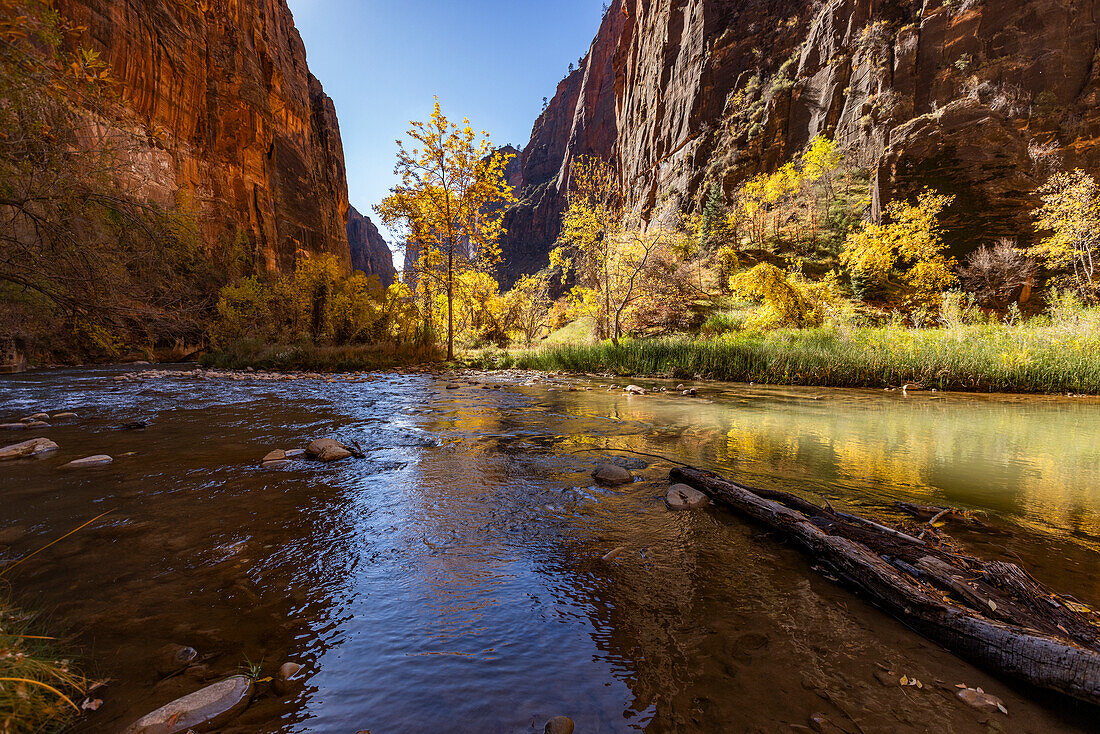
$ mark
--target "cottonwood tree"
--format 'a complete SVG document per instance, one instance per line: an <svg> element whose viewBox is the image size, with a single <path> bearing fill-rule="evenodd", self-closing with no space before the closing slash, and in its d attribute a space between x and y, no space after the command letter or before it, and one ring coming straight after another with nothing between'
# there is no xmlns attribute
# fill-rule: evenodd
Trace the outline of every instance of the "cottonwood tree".
<svg viewBox="0 0 1100 734"><path fill-rule="evenodd" d="M946 256L938 219L940 213L953 202L954 196L941 195L930 189L925 189L918 196L915 204L896 200L889 203L885 211L886 222L881 224L865 223L847 237L840 261L857 277L870 281L893 282L906 293L908 306L912 309L932 306L939 301L940 295L956 283L956 261Z"/></svg>
<svg viewBox="0 0 1100 734"><path fill-rule="evenodd" d="M1038 191L1043 203L1034 213L1038 230L1049 234L1040 243L1030 249L1029 253L1038 257L1052 270L1072 270L1072 283L1084 296L1095 297L1097 286L1096 264L1100 256L1100 186L1093 177L1079 169L1054 174Z"/></svg>
<svg viewBox="0 0 1100 734"><path fill-rule="evenodd" d="M568 194L568 207L564 215L559 240L562 244L551 253L551 263L561 268L563 283L572 271L576 276L579 288L574 296L595 320L599 339L610 338L616 345L622 336L624 318L630 308L642 295L643 274L653 254L671 242L670 231L656 224L645 230L625 212L614 167L606 160L591 155L577 159L572 168Z"/></svg>
<svg viewBox="0 0 1100 734"><path fill-rule="evenodd" d="M408 133L409 143L399 140L395 171L401 181L376 209L385 225L404 230L407 240L417 247L417 279L435 282L446 296L447 339L447 359L454 358L454 310L455 284L458 274L471 270L491 274L499 259L499 239L504 232L503 221L505 205L515 200L504 173L511 156L494 150L487 133L477 134L465 118L461 126L448 121L437 99L428 122L412 122Z"/></svg>
<svg viewBox="0 0 1100 734"><path fill-rule="evenodd" d="M549 293L549 276L545 271L531 275L523 275L504 296L513 330L522 335L526 345L530 346L541 333L549 328L549 315L551 304Z"/></svg>

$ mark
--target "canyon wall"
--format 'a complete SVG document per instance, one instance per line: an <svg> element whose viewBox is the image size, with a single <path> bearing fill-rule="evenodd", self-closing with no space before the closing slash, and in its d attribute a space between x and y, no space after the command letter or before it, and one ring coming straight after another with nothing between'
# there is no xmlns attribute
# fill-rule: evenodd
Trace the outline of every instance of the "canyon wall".
<svg viewBox="0 0 1100 734"><path fill-rule="evenodd" d="M348 202L341 138L334 106L306 65L306 51L284 0L55 0L64 18L86 29L79 44L99 50L110 68L124 116L139 142L129 154L128 185L144 190L153 201L194 211L206 245L235 242L249 249L257 269L291 270L296 251L337 254L349 269L351 262L346 229Z"/></svg>
<svg viewBox="0 0 1100 734"><path fill-rule="evenodd" d="M397 280L397 273L393 262L391 250L370 218L361 214L352 206L348 209L347 236L350 249L351 265L354 270L370 275L377 275L383 286L389 287Z"/></svg>
<svg viewBox="0 0 1100 734"><path fill-rule="evenodd" d="M871 216L893 197L910 197L926 185L957 197L944 217L950 243L958 254L1001 235L1030 239L1035 189L1057 165L1100 172L1100 64L1100 0L836 0L808 3L797 0L614 0L581 69L566 78L535 127L523 160L524 202L509 214L506 275L542 268L559 228L571 159L591 152L615 160L628 202L646 220L662 209L698 210L710 186L721 186L729 197L750 175L772 170L795 155L818 133L842 142L851 159L872 171Z"/></svg>

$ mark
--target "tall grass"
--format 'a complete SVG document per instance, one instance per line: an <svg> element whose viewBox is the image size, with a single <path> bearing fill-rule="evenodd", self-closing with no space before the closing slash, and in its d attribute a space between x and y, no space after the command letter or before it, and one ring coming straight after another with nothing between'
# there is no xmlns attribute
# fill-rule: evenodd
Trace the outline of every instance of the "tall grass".
<svg viewBox="0 0 1100 734"><path fill-rule="evenodd" d="M1054 321L1040 318L1023 325L985 324L954 324L944 328L914 329L898 326L850 328L838 327L731 335L711 339L673 338L623 341L618 347L609 343L555 346L534 351L504 353L479 364L484 367L515 367L532 369L688 378L697 376L729 381L845 387L890 387L913 383L929 388L999 392L1100 393L1100 326L1093 317Z"/></svg>
<svg viewBox="0 0 1100 734"><path fill-rule="evenodd" d="M221 351L204 354L200 360L202 366L226 369L240 369L251 367L258 369L294 370L329 372L370 371L392 369L401 366L439 360L438 350L432 346L398 345L393 344L329 346L315 345L309 342L294 344L268 344L258 340L240 340Z"/></svg>
<svg viewBox="0 0 1100 734"><path fill-rule="evenodd" d="M80 713L79 706L87 689L87 683L83 676L73 668L70 660L62 659L52 639L35 634L33 617L0 600L0 733L23 734L60 731Z"/></svg>

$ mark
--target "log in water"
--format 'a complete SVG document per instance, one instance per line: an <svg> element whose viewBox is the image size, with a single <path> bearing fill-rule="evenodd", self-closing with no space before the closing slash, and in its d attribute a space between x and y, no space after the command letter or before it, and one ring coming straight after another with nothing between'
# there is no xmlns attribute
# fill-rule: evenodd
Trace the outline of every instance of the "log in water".
<svg viewBox="0 0 1100 734"><path fill-rule="evenodd" d="M1100 704L1100 628L1093 613L1048 590L1012 563L980 561L857 517L818 506L796 496L773 490L755 490L695 468L674 468L670 479L698 488L717 501L782 533L901 621L953 651L994 671L1095 704Z"/></svg>

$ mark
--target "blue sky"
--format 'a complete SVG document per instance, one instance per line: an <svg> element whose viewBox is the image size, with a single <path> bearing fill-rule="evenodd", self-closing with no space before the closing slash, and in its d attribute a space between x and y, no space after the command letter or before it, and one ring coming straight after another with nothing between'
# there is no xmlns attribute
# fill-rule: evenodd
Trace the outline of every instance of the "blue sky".
<svg viewBox="0 0 1100 734"><path fill-rule="evenodd" d="M307 49L308 64L335 102L341 127L351 203L365 214L373 216L372 207L385 197L395 181L392 171L396 150L395 140L405 134L410 120L428 118L435 94L439 96L445 114L458 121L467 116L476 129L489 131L494 144L526 145L544 96L551 97L570 65L586 53L601 21L603 0L287 0Z"/></svg>

